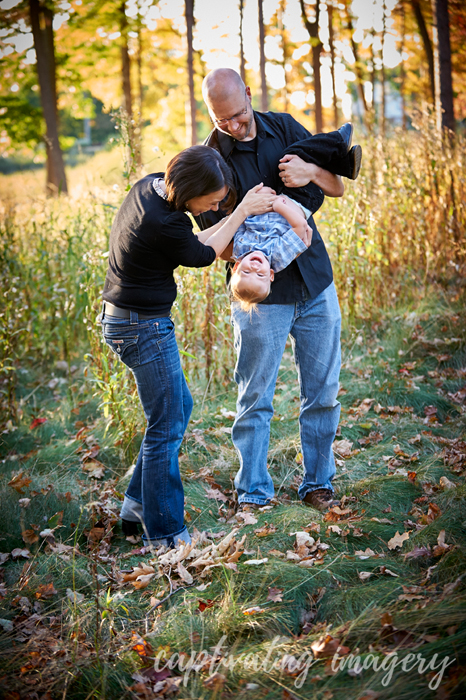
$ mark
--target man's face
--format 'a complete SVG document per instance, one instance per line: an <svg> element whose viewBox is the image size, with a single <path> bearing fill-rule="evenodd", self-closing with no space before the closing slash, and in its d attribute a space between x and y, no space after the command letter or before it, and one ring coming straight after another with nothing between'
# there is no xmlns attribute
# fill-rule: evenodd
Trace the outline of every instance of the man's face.
<svg viewBox="0 0 466 700"><path fill-rule="evenodd" d="M256 127L251 104L249 88L246 88L246 93L241 90L236 90L227 99L221 100L209 100L208 106L211 119L218 130L231 136L237 141L249 140L255 137L256 133Z"/></svg>

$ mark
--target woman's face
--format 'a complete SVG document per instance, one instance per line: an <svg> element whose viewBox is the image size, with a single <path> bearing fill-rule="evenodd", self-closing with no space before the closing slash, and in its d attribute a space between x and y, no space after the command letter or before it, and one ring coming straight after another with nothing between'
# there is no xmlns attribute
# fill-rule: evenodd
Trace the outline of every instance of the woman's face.
<svg viewBox="0 0 466 700"><path fill-rule="evenodd" d="M228 189L226 185L223 189L215 192L190 199L186 203L186 209L195 216L208 211L217 211L219 208L219 203L228 195Z"/></svg>

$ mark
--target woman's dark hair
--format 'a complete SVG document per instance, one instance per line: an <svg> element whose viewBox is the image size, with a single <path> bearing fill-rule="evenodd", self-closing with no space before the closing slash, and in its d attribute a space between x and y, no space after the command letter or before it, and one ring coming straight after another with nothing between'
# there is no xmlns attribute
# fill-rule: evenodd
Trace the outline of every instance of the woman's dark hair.
<svg viewBox="0 0 466 700"><path fill-rule="evenodd" d="M232 171L219 153L211 147L202 145L195 145L180 152L168 164L164 178L167 191L167 201L177 210L186 211L186 202L193 198L204 196L220 190L226 186L228 190L226 197L220 204L221 209L228 213L231 211L236 201L236 193L233 181Z"/></svg>

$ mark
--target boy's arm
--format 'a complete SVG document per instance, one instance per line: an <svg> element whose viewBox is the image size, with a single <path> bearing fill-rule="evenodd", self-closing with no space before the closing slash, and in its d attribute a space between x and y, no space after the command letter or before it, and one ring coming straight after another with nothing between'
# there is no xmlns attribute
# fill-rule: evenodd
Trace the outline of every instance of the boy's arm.
<svg viewBox="0 0 466 700"><path fill-rule="evenodd" d="M284 269L296 258L302 253L306 251L309 246L290 228L275 240L270 257L271 266L275 273Z"/></svg>

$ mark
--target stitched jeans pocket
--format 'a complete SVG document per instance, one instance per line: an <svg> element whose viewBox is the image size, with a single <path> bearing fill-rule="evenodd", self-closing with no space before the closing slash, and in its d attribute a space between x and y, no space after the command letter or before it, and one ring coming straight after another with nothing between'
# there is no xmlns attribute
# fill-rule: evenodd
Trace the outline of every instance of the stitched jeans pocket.
<svg viewBox="0 0 466 700"><path fill-rule="evenodd" d="M103 332L103 336L107 344L118 357L130 368L134 368L140 364L139 349L138 344L139 336L133 329L123 328L115 328L111 326L104 326Z"/></svg>

